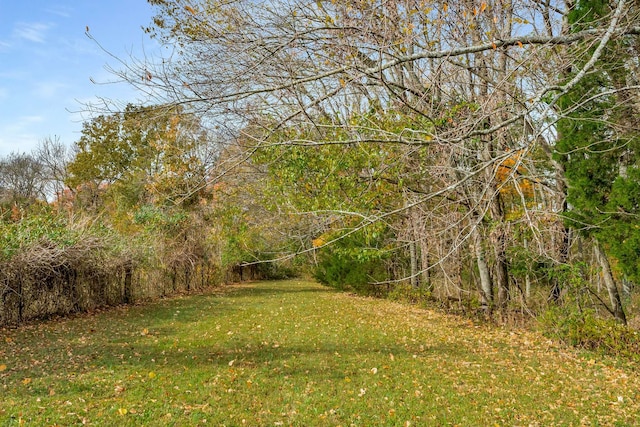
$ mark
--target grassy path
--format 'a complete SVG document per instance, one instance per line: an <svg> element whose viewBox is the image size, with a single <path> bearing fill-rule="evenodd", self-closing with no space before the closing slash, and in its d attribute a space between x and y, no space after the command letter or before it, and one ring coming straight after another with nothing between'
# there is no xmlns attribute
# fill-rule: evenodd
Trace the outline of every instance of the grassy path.
<svg viewBox="0 0 640 427"><path fill-rule="evenodd" d="M467 321L386 301L358 298L334 292L311 282L289 281L237 285L221 293L187 297L12 330L0 330L0 426L103 425L193 426L197 425L256 426L419 426L460 425L465 426L640 425L640 381L636 372L581 357L572 351L553 345L536 334L476 326Z"/></svg>

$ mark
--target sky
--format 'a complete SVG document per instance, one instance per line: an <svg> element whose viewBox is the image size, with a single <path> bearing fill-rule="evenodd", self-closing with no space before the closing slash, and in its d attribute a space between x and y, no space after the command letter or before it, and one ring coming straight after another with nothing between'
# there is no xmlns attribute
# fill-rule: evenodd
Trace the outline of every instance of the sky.
<svg viewBox="0 0 640 427"><path fill-rule="evenodd" d="M83 120L90 118L83 105L100 97L135 103L140 97L131 87L123 83L102 84L116 79L107 71L107 67L120 68L119 62L102 50L98 43L109 52L119 58L159 56L159 46L144 34L142 27L150 24L154 9L144 0L0 0L0 158L12 152L30 152L43 139L56 137L69 146L79 138ZM96 41L92 41L86 34L87 28Z"/></svg>

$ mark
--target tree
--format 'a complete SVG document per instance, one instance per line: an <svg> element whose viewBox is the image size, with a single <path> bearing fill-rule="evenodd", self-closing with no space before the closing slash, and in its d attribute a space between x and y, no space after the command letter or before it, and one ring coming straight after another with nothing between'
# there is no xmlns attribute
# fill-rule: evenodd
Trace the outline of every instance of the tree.
<svg viewBox="0 0 640 427"><path fill-rule="evenodd" d="M43 165L35 158L32 155L13 152L5 158L0 160L0 194L6 202L20 203L29 203L39 198L44 200L45 196L45 184L43 176Z"/></svg>
<svg viewBox="0 0 640 427"><path fill-rule="evenodd" d="M559 138L556 147L556 157L565 171L568 184L567 200L571 207L566 213L570 225L582 233L594 239L594 248L602 270L611 305L610 311L619 322L626 323L626 318L605 248L614 253L627 252L623 248L635 233L629 223L634 214L635 208L629 197L638 185L633 173L627 171L635 169L638 161L637 147L638 143L637 111L637 88L629 87L628 83L634 76L635 58L629 54L637 48L637 37L623 40L617 40L605 46L576 46L584 58L578 61L589 61L595 57L590 53L596 49L601 48L599 65L579 81L571 91L563 96L558 104L562 117L558 124ZM580 0L569 15L568 20L571 31L582 31L597 26L602 17L611 13L610 4L597 0ZM620 261L632 275L634 261L622 255ZM575 73L568 73L567 79L575 79Z"/></svg>
<svg viewBox="0 0 640 427"><path fill-rule="evenodd" d="M528 181L535 187L534 194L547 198L551 187L563 185L562 164L549 156L541 167L538 148L553 152L557 124L572 108L558 103L603 65L603 55L614 39L624 43L640 33L636 14L626 0L619 0L600 16L599 25L566 30L573 2L436 1L432 2L407 1L309 2L300 0L219 2L214 0L190 1L149 0L159 9L153 24L147 30L163 43L175 47L175 56L158 64L135 62L119 74L127 81L167 104L187 105L209 124L223 127L249 141L238 160L246 159L265 147L277 146L318 150L319 145L343 145L348 152L368 143L384 151L396 146L405 167L396 177L403 202L378 211L366 211L356 202L347 209L331 208L324 216L344 214L368 219L351 225L355 228L401 216L418 219L403 224L414 231L409 248L424 245L426 229L420 223L439 214L447 204L457 216L453 223L434 222L433 236L453 235L438 245L449 245L429 264L411 268L408 277L431 270L472 240L468 250L476 259L482 298L487 306L506 306L512 291L509 279L509 247L518 244L510 233L512 220L528 223L534 230L558 210L557 203L547 202L543 213L531 212L522 188L524 173L540 173ZM517 188L523 211L521 217L509 217L505 187ZM353 118L364 117L372 110L382 117L402 116L409 120L383 122L381 126ZM598 99L572 99L573 107L587 107ZM388 183L388 176L373 174L371 182ZM544 254L543 232L532 233L540 238L537 249ZM382 155L372 170L386 170ZM419 152L427 152L431 162L424 163ZM625 84L618 92L632 91L633 84ZM509 158L514 161L505 174L504 164Z"/></svg>
<svg viewBox="0 0 640 427"><path fill-rule="evenodd" d="M67 184L72 188L80 188L95 194L104 190L112 196L119 198L119 206L126 207L150 202L173 205L187 205L198 200L198 195L204 188L208 171L215 159L214 147L206 133L195 118L178 107L136 107L129 104L124 112L99 116L84 124L82 135L77 143L75 156L68 166Z"/></svg>
<svg viewBox="0 0 640 427"><path fill-rule="evenodd" d="M65 182L68 176L67 168L71 155L70 150L65 144L61 142L59 137L47 137L41 141L33 152L33 157L43 166L42 175L46 183L45 191L48 199L61 196L65 189Z"/></svg>

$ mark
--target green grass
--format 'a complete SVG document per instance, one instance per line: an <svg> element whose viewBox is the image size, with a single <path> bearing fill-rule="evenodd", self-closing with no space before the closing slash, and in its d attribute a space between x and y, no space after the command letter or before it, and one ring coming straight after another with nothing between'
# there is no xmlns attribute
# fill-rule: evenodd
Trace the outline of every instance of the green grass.
<svg viewBox="0 0 640 427"><path fill-rule="evenodd" d="M282 281L237 285L220 292L161 301L150 305L121 308L97 314L27 326L17 330L0 330L0 426L139 425L314 426L531 425L635 425L640 418L640 382L636 372L610 360L600 361L554 344L534 333L480 326L462 319L387 301L355 297L335 292L308 281Z"/></svg>

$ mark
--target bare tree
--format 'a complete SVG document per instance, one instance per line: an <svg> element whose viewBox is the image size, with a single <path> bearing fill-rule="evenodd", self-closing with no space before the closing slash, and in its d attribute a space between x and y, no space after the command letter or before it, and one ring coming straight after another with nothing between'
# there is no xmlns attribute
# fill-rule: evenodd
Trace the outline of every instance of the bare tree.
<svg viewBox="0 0 640 427"><path fill-rule="evenodd" d="M480 294L487 307L506 304L510 296L508 253L511 244L510 223L522 223L532 228L534 241L528 246L542 254L547 252L548 218L565 210L566 186L561 165L553 162L557 122L568 109L560 110L557 102L597 68L605 48L612 40L636 37L640 32L640 21L635 7L626 0L616 0L609 14L600 18L599 25L569 31L566 18L574 6L573 1L502 1L462 0L457 2L400 0L344 2L295 0L177 1L149 0L159 11L149 32L173 49L173 55L155 63L133 60L117 72L121 78L164 103L181 104L202 115L209 124L244 134L245 145L231 165L251 157L256 151L273 145L366 144L401 147L407 167L393 178L382 174L388 164L372 165L371 178L403 182L405 201L384 211L350 213L362 219L357 228L382 220L406 225L414 231L411 246L411 278L432 270L444 260L417 255L417 245L425 256L429 251L421 222L440 214L445 203L457 212L456 220L432 230L433 238L447 234L446 247L437 250L445 257L451 256L470 241L480 275ZM564 227L558 240L557 260L563 263L568 255L568 230ZM380 118L367 123L352 118L375 110ZM405 117L403 125L386 126L381 122L387 117ZM303 127L316 130L303 137L293 130ZM617 90L638 92L632 81ZM540 150L548 156L540 161ZM414 221L395 220L400 216ZM426 157L434 161L412 160Z"/></svg>
<svg viewBox="0 0 640 427"><path fill-rule="evenodd" d="M43 178L43 165L32 156L28 154L12 152L5 158L0 160L0 190L3 194L3 198L7 201L19 203L28 203L33 201L38 198L43 198L45 193L45 184Z"/></svg>
<svg viewBox="0 0 640 427"><path fill-rule="evenodd" d="M61 141L58 136L44 138L34 150L33 156L42 166L42 177L46 182L45 192L48 198L56 197L61 195L65 187L65 181L67 178L67 166L71 158L71 150Z"/></svg>

